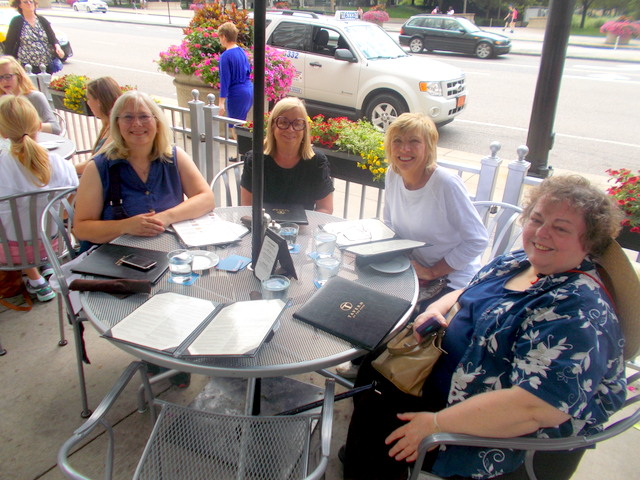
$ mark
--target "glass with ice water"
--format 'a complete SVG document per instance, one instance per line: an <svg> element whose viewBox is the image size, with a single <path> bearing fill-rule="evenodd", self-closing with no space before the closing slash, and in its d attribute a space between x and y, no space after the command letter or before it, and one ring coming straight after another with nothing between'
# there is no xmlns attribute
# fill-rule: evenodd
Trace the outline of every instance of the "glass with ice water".
<svg viewBox="0 0 640 480"><path fill-rule="evenodd" d="M288 292L290 284L290 280L286 276L278 275L272 275L261 282L262 292L262 298L266 300L271 299L280 299L286 302L288 297Z"/></svg>
<svg viewBox="0 0 640 480"><path fill-rule="evenodd" d="M279 234L286 240L289 251L293 249L296 243L299 229L299 226L295 223L282 223Z"/></svg>
<svg viewBox="0 0 640 480"><path fill-rule="evenodd" d="M324 285L331 277L338 275L341 264L341 258L336 255L332 255L328 256L315 258L314 282L317 287Z"/></svg>
<svg viewBox="0 0 640 480"><path fill-rule="evenodd" d="M191 280L193 260L193 256L189 250L182 249L172 251L168 254L169 262L169 268L172 282L177 283L185 283Z"/></svg>
<svg viewBox="0 0 640 480"><path fill-rule="evenodd" d="M337 238L335 234L330 233L323 230L316 230L314 237L314 245L316 254L318 258L323 257L329 257L333 255L336 246L336 242Z"/></svg>

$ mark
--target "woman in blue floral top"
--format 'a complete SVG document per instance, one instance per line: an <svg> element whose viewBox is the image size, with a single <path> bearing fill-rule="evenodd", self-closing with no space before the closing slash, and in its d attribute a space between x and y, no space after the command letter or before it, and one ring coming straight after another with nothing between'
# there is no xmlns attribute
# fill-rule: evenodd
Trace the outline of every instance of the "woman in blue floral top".
<svg viewBox="0 0 640 480"><path fill-rule="evenodd" d="M600 283L592 258L602 254L619 231L620 212L607 196L579 175L546 179L532 194L523 213L523 249L498 258L482 269L466 289L454 291L429 306L416 320L414 328L433 316L447 328L442 347L449 353L442 356L424 385L422 397L413 397L403 393L377 374L366 361L355 384L359 385L378 379L380 394L368 392L354 397L354 411L344 454L346 479L404 479L407 475L407 462L415 462L420 441L433 433L448 432L500 438L530 436L546 438L576 436L598 431L609 416L622 407L625 397L623 337L610 297ZM431 452L423 467L442 477L460 479L523 479L523 452L490 448L448 446ZM585 450L563 455L561 463L536 455L535 466L549 469L536 472L539 478L569 479ZM447 326L444 316L457 300L462 308Z"/></svg>

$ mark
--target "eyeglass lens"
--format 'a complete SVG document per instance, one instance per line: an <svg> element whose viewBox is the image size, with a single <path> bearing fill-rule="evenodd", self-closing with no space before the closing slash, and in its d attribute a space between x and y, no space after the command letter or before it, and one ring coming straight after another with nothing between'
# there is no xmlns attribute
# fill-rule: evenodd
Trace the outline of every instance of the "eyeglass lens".
<svg viewBox="0 0 640 480"><path fill-rule="evenodd" d="M134 122L136 120L143 124L150 122L152 118L155 118L151 115L125 115L118 117L118 118L125 123L130 124Z"/></svg>
<svg viewBox="0 0 640 480"><path fill-rule="evenodd" d="M0 75L0 80L11 80L15 74L2 74L4 75Z"/></svg>
<svg viewBox="0 0 640 480"><path fill-rule="evenodd" d="M298 118L291 121L288 118L280 116L275 119L275 124L280 130L285 130L292 126L294 131L301 131L305 129L307 124L305 119L301 118Z"/></svg>

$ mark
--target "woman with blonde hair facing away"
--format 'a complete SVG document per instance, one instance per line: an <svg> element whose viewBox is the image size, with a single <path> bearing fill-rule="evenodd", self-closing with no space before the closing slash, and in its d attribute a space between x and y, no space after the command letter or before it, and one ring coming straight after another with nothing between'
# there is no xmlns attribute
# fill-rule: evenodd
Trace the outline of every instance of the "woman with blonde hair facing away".
<svg viewBox="0 0 640 480"><path fill-rule="evenodd" d="M314 151L312 145L307 111L302 101L298 98L290 97L279 101L271 113L267 122L267 134L264 144L264 202L278 204L301 204L306 209L331 214L333 210L333 185L330 175L329 162L324 154ZM246 155L241 182L241 205L252 205L252 186L253 154L250 150Z"/></svg>
<svg viewBox="0 0 640 480"><path fill-rule="evenodd" d="M118 83L110 76L98 78L90 81L86 84L87 96L87 103L95 117L100 119L102 126L100 131L91 151L92 157L101 152L113 141L110 132L110 113L117 99L122 95L122 91ZM88 160L75 166L78 175L81 175L89 162Z"/></svg>
<svg viewBox="0 0 640 480"><path fill-rule="evenodd" d="M8 56L2 56L0 59L0 87L2 95L24 95L34 106L41 120L42 124L40 130L47 133L60 134L61 130L60 126L45 96L35 88L23 67L17 62L15 58Z"/></svg>
<svg viewBox="0 0 640 480"><path fill-rule="evenodd" d="M113 142L86 167L78 190L74 231L78 238L95 243L106 243L123 234L142 236L155 236L165 231L166 227L175 222L195 218L211 211L215 206L213 193L194 163L184 150L170 144L170 131L163 113L149 96L138 91L130 91L123 94L116 102L110 115L110 130Z"/></svg>
<svg viewBox="0 0 640 480"><path fill-rule="evenodd" d="M40 126L40 121L37 111L28 100L21 96L6 95L0 98L0 135L10 141L9 148L0 152L0 196L6 196L33 191L62 187L73 187L78 185L78 179L72 165L57 154L49 152L38 144L35 139ZM23 270L28 277L27 288L30 294L35 294L39 301L51 301L56 295L36 267ZM14 230L10 229L7 234L11 251L15 248L15 261L19 261L18 252L19 247ZM46 259L46 254L41 244L39 251L34 251L33 246L26 246L27 255L33 258ZM28 204L25 202L20 205L23 231L30 231L27 221L28 213ZM4 225L12 224L9 209L0 211ZM6 258L0 257L0 263L6 263ZM42 211L46 205L40 205Z"/></svg>

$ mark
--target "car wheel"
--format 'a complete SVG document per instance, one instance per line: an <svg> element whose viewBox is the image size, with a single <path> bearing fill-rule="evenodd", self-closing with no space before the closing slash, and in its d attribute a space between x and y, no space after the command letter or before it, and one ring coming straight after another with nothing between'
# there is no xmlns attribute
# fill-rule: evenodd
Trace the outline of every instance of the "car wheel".
<svg viewBox="0 0 640 480"><path fill-rule="evenodd" d="M77 5L74 5L73 7L74 11L78 12L79 10Z"/></svg>
<svg viewBox="0 0 640 480"><path fill-rule="evenodd" d="M377 96L376 96L369 102L365 111L366 118L375 126L384 132L394 120L403 113L407 112L408 108L403 100L394 95L388 94L382 94Z"/></svg>
<svg viewBox="0 0 640 480"><path fill-rule="evenodd" d="M481 42L476 46L475 53L478 58L482 59L491 58L493 55L493 49L492 45L486 42Z"/></svg>
<svg viewBox="0 0 640 480"><path fill-rule="evenodd" d="M412 53L420 53L422 52L424 47L422 39L418 37L415 37L410 40L409 44L409 48Z"/></svg>

